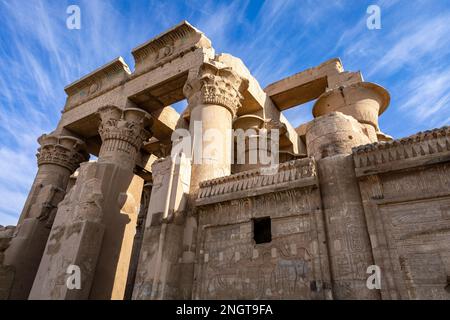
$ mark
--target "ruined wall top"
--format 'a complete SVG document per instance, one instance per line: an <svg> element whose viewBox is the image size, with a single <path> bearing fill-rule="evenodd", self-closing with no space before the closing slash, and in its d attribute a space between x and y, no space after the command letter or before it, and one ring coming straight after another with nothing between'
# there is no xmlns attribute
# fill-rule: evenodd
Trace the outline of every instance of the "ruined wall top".
<svg viewBox="0 0 450 320"><path fill-rule="evenodd" d="M295 187L304 187L317 184L317 178L316 165L313 158L305 158L282 163L272 168L263 168L251 170L227 176L201 182L197 201L197 205L202 205L229 200L271 192L282 189L289 189Z"/></svg>
<svg viewBox="0 0 450 320"><path fill-rule="evenodd" d="M353 154L355 165L355 171L357 176L361 176L403 169L416 166L441 162L450 160L450 127L444 125L444 127L417 133L408 137L388 142L376 142L371 144L363 145L353 148Z"/></svg>

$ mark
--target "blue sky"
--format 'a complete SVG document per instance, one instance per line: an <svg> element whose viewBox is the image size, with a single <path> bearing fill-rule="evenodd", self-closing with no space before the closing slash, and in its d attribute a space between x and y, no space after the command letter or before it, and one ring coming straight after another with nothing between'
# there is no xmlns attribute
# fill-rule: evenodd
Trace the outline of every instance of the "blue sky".
<svg viewBox="0 0 450 320"><path fill-rule="evenodd" d="M0 0L0 146L0 224L4 225L16 223L37 169L35 155L38 146L36 139L40 134L50 132L55 128L65 101L63 87L118 56L123 56L131 68L134 68L131 49L185 19L204 32L211 40L217 52L225 52L240 57L263 87L272 82L318 64L333 57L341 57L346 71L362 70L365 80L378 83L388 89L392 98L390 107L380 119L381 130L397 138L412 134L418 131L450 124L450 0L384 0L376 1L350 0L230 1L187 0L183 1L152 1L146 0L118 1L98 0L74 1ZM284 113L295 126L311 118L311 104L290 109ZM373 3L381 7L381 30L370 30L366 27L367 7ZM70 30L66 28L67 6L77 4L81 10L81 30Z"/></svg>

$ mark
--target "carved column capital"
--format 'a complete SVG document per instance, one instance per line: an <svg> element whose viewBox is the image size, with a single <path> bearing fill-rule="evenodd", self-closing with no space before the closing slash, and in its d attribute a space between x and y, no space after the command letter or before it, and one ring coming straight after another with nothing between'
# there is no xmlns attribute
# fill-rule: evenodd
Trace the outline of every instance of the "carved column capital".
<svg viewBox="0 0 450 320"><path fill-rule="evenodd" d="M149 139L151 134L146 128L150 126L152 122L151 116L144 110L136 108L121 109L115 106L103 106L98 111L101 121L98 130L102 140L102 145L100 151L99 158L105 159L120 154L128 155L133 161L143 142Z"/></svg>
<svg viewBox="0 0 450 320"><path fill-rule="evenodd" d="M226 108L235 116L238 110L241 106L241 102L243 98L242 94L248 85L248 81L242 78L229 67L225 67L210 63L204 63L199 69L197 76L187 81L183 89L183 91L188 100L189 105L193 107L202 104L212 104L222 106Z"/></svg>
<svg viewBox="0 0 450 320"><path fill-rule="evenodd" d="M38 141L41 146L38 150L37 157L38 166L45 164L53 164L61 166L68 169L72 173L77 169L80 163L89 160L89 155L86 150L86 145L82 140L69 136L48 135L44 134L38 138Z"/></svg>

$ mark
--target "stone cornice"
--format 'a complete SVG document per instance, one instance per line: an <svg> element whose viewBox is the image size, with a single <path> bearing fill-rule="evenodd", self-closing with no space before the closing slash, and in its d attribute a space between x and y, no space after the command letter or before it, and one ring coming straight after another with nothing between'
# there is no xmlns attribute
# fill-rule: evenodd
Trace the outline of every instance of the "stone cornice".
<svg viewBox="0 0 450 320"><path fill-rule="evenodd" d="M131 51L135 61L135 69L133 74L121 56L65 87L65 90L68 96L63 112L71 110L120 86L125 84L140 76L165 65L176 59L180 58L198 50L206 52L213 52L210 40L200 31L191 25L186 21L182 21L178 25L146 42Z"/></svg>
<svg viewBox="0 0 450 320"><path fill-rule="evenodd" d="M191 51L201 47L207 49L211 48L211 43L209 39L204 36L204 34L191 25L186 21L182 21L182 22L165 32L157 36L132 50L132 54L135 60L136 70L133 76L137 76L150 70L151 70L157 66L168 62Z"/></svg>
<svg viewBox="0 0 450 320"><path fill-rule="evenodd" d="M393 141L369 144L353 148L353 154L355 166L355 171L357 176L365 176L380 173L405 169L418 166L450 161L450 127L446 126L441 128L418 133L408 137Z"/></svg>
<svg viewBox="0 0 450 320"><path fill-rule="evenodd" d="M197 76L192 79L188 80L183 89L183 91L188 100L189 104L191 108L201 104L213 104L222 106L228 109L234 117L241 106L241 102L243 98L242 92L248 88L248 81L242 78L230 68L213 62L210 63L204 63L199 69Z"/></svg>
<svg viewBox="0 0 450 320"><path fill-rule="evenodd" d="M69 110L110 90L122 84L128 80L131 74L128 66L125 62L122 57L119 57L114 60L88 74L80 79L65 87L64 89L68 96L64 112Z"/></svg>
<svg viewBox="0 0 450 320"><path fill-rule="evenodd" d="M68 169L72 173L76 170L81 162L87 161L89 159L89 155L86 151L86 145L82 140L68 136L61 136L47 135L43 134L38 140L41 146L38 150L37 157L38 166L45 164L53 164L61 166Z"/></svg>
<svg viewBox="0 0 450 320"><path fill-rule="evenodd" d="M295 188L300 188L318 185L315 160L312 158L306 158L291 161L280 164L270 175L270 169L266 168L251 170L223 177L201 182L196 205L199 206L247 197L284 190Z"/></svg>

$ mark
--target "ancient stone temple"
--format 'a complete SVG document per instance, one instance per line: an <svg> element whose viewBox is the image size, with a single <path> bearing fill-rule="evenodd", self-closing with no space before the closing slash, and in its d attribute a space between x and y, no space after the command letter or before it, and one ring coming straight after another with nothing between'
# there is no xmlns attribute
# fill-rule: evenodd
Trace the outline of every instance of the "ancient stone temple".
<svg viewBox="0 0 450 320"><path fill-rule="evenodd" d="M55 131L40 136L37 157L38 171L16 227L1 227L0 232L0 299L450 299L450 127L435 129L397 140L380 131L378 117L388 108L390 96L381 86L363 80L361 73L345 71L340 59L333 59L262 88L240 59L227 54L216 53L207 37L185 21L132 50L136 68L132 73L121 57L112 61L66 87L67 100ZM294 128L281 112L314 100L313 120ZM186 99L187 107L180 115L171 105ZM251 133L239 139L237 131Z"/></svg>

